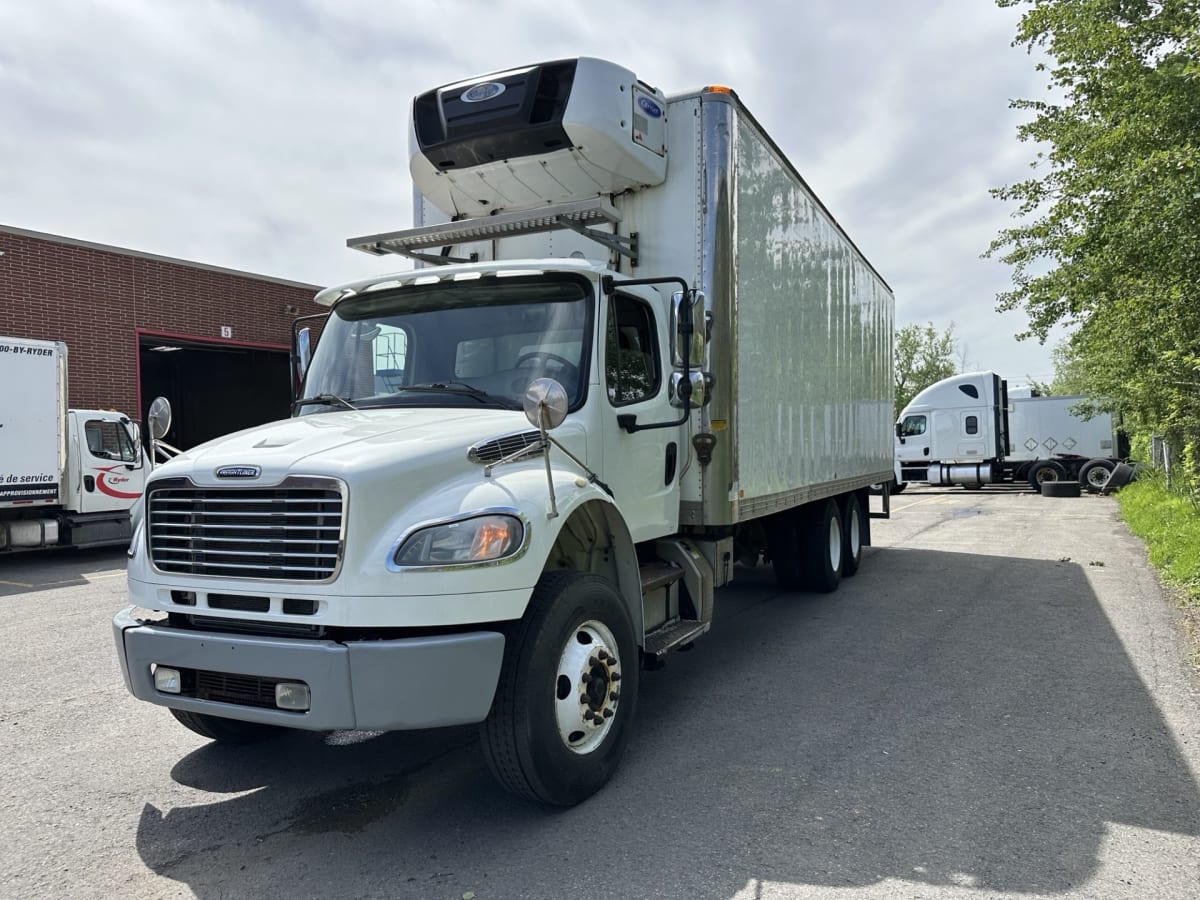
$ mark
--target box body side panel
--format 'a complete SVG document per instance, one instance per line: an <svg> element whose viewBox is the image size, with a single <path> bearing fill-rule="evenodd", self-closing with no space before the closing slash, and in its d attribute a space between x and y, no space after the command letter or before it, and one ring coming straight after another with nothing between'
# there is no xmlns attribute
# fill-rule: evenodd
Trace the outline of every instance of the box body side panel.
<svg viewBox="0 0 1200 900"><path fill-rule="evenodd" d="M748 116L738 116L735 135L735 294L730 312L736 323L733 373L735 386L736 478L732 493L736 521L761 514L770 499L806 488L889 472L892 467L892 355L894 304L891 292Z"/></svg>
<svg viewBox="0 0 1200 900"><path fill-rule="evenodd" d="M19 387L0 398L0 508L6 507L62 503L66 488L65 477L66 436L65 432L67 351L64 343L0 337L0 384Z"/></svg>
<svg viewBox="0 0 1200 900"><path fill-rule="evenodd" d="M1017 398L1011 399L1009 415L1012 451L1007 458L1013 461L1051 459L1058 454L1068 454L1092 458L1108 458L1117 456L1117 444L1111 414L1101 412L1089 420L1074 414L1072 408L1086 399L1079 396Z"/></svg>

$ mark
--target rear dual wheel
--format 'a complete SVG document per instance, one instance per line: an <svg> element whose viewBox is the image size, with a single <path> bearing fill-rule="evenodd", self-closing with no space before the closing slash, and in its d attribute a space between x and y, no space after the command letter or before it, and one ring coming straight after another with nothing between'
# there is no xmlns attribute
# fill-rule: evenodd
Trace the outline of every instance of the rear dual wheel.
<svg viewBox="0 0 1200 900"><path fill-rule="evenodd" d="M852 511L848 504L847 514L853 517L851 527L852 539L847 535L840 505L832 498L778 515L772 522L769 535L772 563L779 586L788 590L806 589L828 594L838 588L848 553L853 552L852 570L856 571L861 554L862 512L856 496L852 495L854 503Z"/></svg>
<svg viewBox="0 0 1200 900"><path fill-rule="evenodd" d="M1047 482L1066 480L1066 470L1060 463L1050 460L1044 460L1033 464L1029 471L1029 484L1035 492L1041 493L1042 485Z"/></svg>
<svg viewBox="0 0 1200 900"><path fill-rule="evenodd" d="M1081 467L1079 473L1079 482L1089 493L1098 493L1106 486L1110 476L1117 464L1107 459L1092 459Z"/></svg>

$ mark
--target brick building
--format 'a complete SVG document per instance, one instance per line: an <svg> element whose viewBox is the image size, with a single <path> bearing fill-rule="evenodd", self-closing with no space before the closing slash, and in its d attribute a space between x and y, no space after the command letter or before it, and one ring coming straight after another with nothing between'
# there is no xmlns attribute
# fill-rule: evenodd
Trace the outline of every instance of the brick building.
<svg viewBox="0 0 1200 900"><path fill-rule="evenodd" d="M323 311L312 299L319 287L0 225L0 335L65 342L68 346L69 402L73 408L115 408L142 422L152 398L161 394L172 400L176 423L167 439L183 448L240 428L287 415L291 391L288 357L293 319Z"/></svg>

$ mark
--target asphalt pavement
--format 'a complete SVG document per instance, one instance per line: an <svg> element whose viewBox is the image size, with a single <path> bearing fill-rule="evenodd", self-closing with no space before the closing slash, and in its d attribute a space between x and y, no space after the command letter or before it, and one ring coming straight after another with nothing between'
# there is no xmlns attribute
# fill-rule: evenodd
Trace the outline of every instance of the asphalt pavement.
<svg viewBox="0 0 1200 900"><path fill-rule="evenodd" d="M1175 613L1109 497L1044 498L1029 492L991 488L980 491L913 489L893 499L893 519L873 522L875 540L859 572L831 596L780 592L768 568L738 569L736 583L718 593L713 632L643 679L635 735L617 776L600 794L573 810L548 810L514 799L492 785L472 728L401 734L296 734L244 749L215 746L179 726L165 710L132 700L121 683L108 620L124 602L122 551L59 552L0 557L0 790L0 898L464 898L737 898L1195 898L1200 892L1200 685Z"/></svg>

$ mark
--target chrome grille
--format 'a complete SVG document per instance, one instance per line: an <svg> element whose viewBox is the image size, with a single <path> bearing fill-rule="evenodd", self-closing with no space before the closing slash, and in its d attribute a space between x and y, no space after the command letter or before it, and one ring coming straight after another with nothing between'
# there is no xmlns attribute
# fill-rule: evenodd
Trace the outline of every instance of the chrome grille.
<svg viewBox="0 0 1200 900"><path fill-rule="evenodd" d="M479 442L468 449L468 459L472 462L484 464L492 464L510 455L526 448L541 444L541 434L537 431L525 431L502 436L494 439Z"/></svg>
<svg viewBox="0 0 1200 900"><path fill-rule="evenodd" d="M198 488L188 483L186 487L169 484L151 487L148 499L148 532L151 560L161 572L267 579L321 581L334 577L340 559L344 500L341 491L330 482L328 487L300 487L284 485L273 488Z"/></svg>

